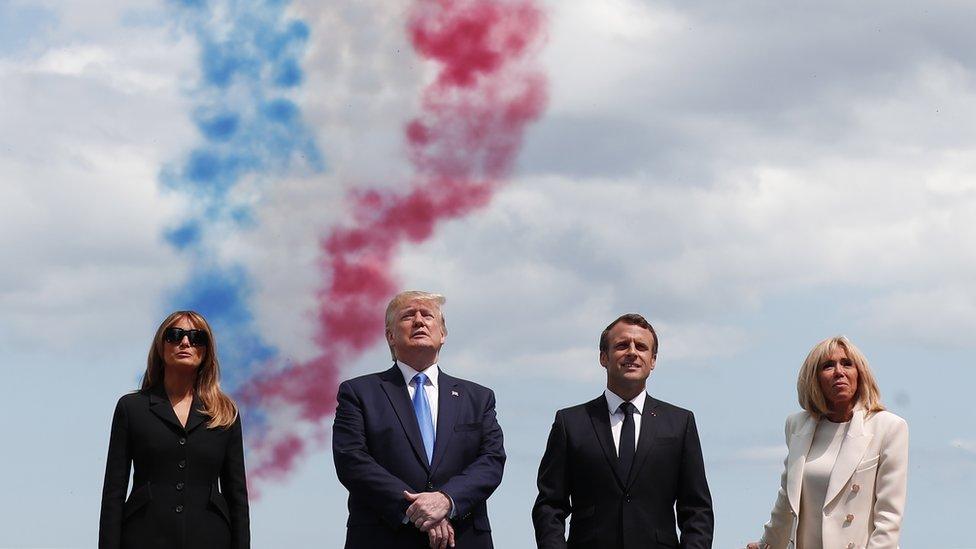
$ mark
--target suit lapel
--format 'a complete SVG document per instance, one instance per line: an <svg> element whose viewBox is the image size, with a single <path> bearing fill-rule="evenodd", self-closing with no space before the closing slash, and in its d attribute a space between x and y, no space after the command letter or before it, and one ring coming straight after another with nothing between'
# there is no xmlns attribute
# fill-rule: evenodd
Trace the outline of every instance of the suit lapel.
<svg viewBox="0 0 976 549"><path fill-rule="evenodd" d="M825 506L831 502L841 491L853 474L857 466L861 461L868 446L873 437L873 433L867 432L864 428L865 410L857 409L854 413L846 435L843 441L836 461L830 476L825 502Z"/></svg>
<svg viewBox="0 0 976 549"><path fill-rule="evenodd" d="M183 432L183 426L179 421L165 392L165 389L160 382L149 390L150 410L158 417Z"/></svg>
<svg viewBox="0 0 976 549"><path fill-rule="evenodd" d="M793 512L798 514L800 505L800 492L802 485L804 467L818 421L814 416L807 414L798 430L790 436L787 463L787 495Z"/></svg>
<svg viewBox="0 0 976 549"><path fill-rule="evenodd" d="M418 424L403 377L398 367L395 363L392 368L380 374L382 388L386 393L406 435L418 459L429 472L430 469Z"/></svg>
<svg viewBox="0 0 976 549"><path fill-rule="evenodd" d="M446 453L451 440L456 422L461 393L456 379L447 375L441 370L438 374L438 415L432 465L430 470L435 472Z"/></svg>
<svg viewBox="0 0 976 549"><path fill-rule="evenodd" d="M202 423L210 418L199 410L203 410L203 403L197 395L194 395L185 430L188 433L192 431Z"/></svg>
<svg viewBox="0 0 976 549"><path fill-rule="evenodd" d="M651 450L654 445L653 441L656 435L656 429L657 425L656 416L660 402L647 394L641 415L641 426L634 460L625 486L630 487L633 483L638 473Z"/></svg>
<svg viewBox="0 0 976 549"><path fill-rule="evenodd" d="M602 395L596 399L587 403L586 407L588 412L598 441L603 451L608 463L608 465L621 488L624 488L624 479L620 478L617 465L618 460L613 441L610 425L610 416L608 408L608 404L605 396Z"/></svg>

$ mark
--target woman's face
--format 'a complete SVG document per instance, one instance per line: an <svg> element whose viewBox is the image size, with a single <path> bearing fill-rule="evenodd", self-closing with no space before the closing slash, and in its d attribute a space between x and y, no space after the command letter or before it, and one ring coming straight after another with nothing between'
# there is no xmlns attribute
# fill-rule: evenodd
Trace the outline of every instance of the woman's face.
<svg viewBox="0 0 976 549"><path fill-rule="evenodd" d="M833 409L848 407L854 400L858 385L858 371L843 347L838 346L821 364L818 376L820 387L828 405Z"/></svg>
<svg viewBox="0 0 976 549"><path fill-rule="evenodd" d="M173 328L185 330L200 330L188 317L182 317L164 331L164 338L162 350L163 361L166 369L194 370L199 367L207 351L207 344L197 340L189 334L184 335L174 342L168 336ZM191 341L198 344L193 345Z"/></svg>

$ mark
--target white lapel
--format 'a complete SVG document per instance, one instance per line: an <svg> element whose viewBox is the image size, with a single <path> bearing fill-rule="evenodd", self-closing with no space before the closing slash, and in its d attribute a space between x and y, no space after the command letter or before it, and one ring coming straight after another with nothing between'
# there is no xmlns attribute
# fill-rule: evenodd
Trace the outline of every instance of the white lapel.
<svg viewBox="0 0 976 549"><path fill-rule="evenodd" d="M825 507L836 497L851 478L857 466L861 461L867 448L873 437L873 433L866 431L864 423L865 417L865 409L855 409L846 436L843 441L836 461L831 473L825 500Z"/></svg>
<svg viewBox="0 0 976 549"><path fill-rule="evenodd" d="M811 414L806 414L797 430L791 435L788 447L787 470L787 493L790 504L794 512L798 515L800 503L800 493L802 485L804 467L818 421Z"/></svg>

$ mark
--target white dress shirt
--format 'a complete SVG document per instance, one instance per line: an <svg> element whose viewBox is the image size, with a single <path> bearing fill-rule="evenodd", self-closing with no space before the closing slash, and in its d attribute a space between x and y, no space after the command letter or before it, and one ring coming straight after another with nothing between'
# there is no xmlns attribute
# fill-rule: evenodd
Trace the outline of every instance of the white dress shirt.
<svg viewBox="0 0 976 549"><path fill-rule="evenodd" d="M424 373L427 377L424 388L427 397L436 438L438 411L438 379L439 369L436 363L419 372L415 370L411 367L397 360L396 364L400 370L406 383L409 397L412 401L416 390L413 380L417 373ZM455 514L455 506L453 498L448 495L450 503L449 518L454 518ZM403 524L407 524L410 520L405 516L403 520Z"/></svg>
<svg viewBox="0 0 976 549"><path fill-rule="evenodd" d="M622 426L625 416L624 412L618 409L625 400L608 389L605 389L605 395L608 405L608 410L610 414L610 425L615 449L619 457L619 448ZM635 451L640 434L641 422L641 418L646 396L646 391L641 391L638 395L629 401L636 407L636 412L633 416L635 427Z"/></svg>
<svg viewBox="0 0 976 549"><path fill-rule="evenodd" d="M428 401L435 433L436 433L438 414L438 377L439 371L438 366L436 363L422 371L427 377L424 388ZM411 367L397 360L396 363L402 374L406 383L409 396L412 402L415 392L415 387L413 383L413 379L418 372Z"/></svg>

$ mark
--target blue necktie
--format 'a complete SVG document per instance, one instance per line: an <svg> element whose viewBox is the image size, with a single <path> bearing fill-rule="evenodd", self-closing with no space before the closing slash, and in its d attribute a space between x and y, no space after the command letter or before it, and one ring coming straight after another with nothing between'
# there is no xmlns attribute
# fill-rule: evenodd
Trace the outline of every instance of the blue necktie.
<svg viewBox="0 0 976 549"><path fill-rule="evenodd" d="M415 387L412 403L419 426L428 460L429 465L432 461L432 457L435 439L435 432L430 407L424 386L427 380L427 376L423 373L418 373L412 378L412 383Z"/></svg>

